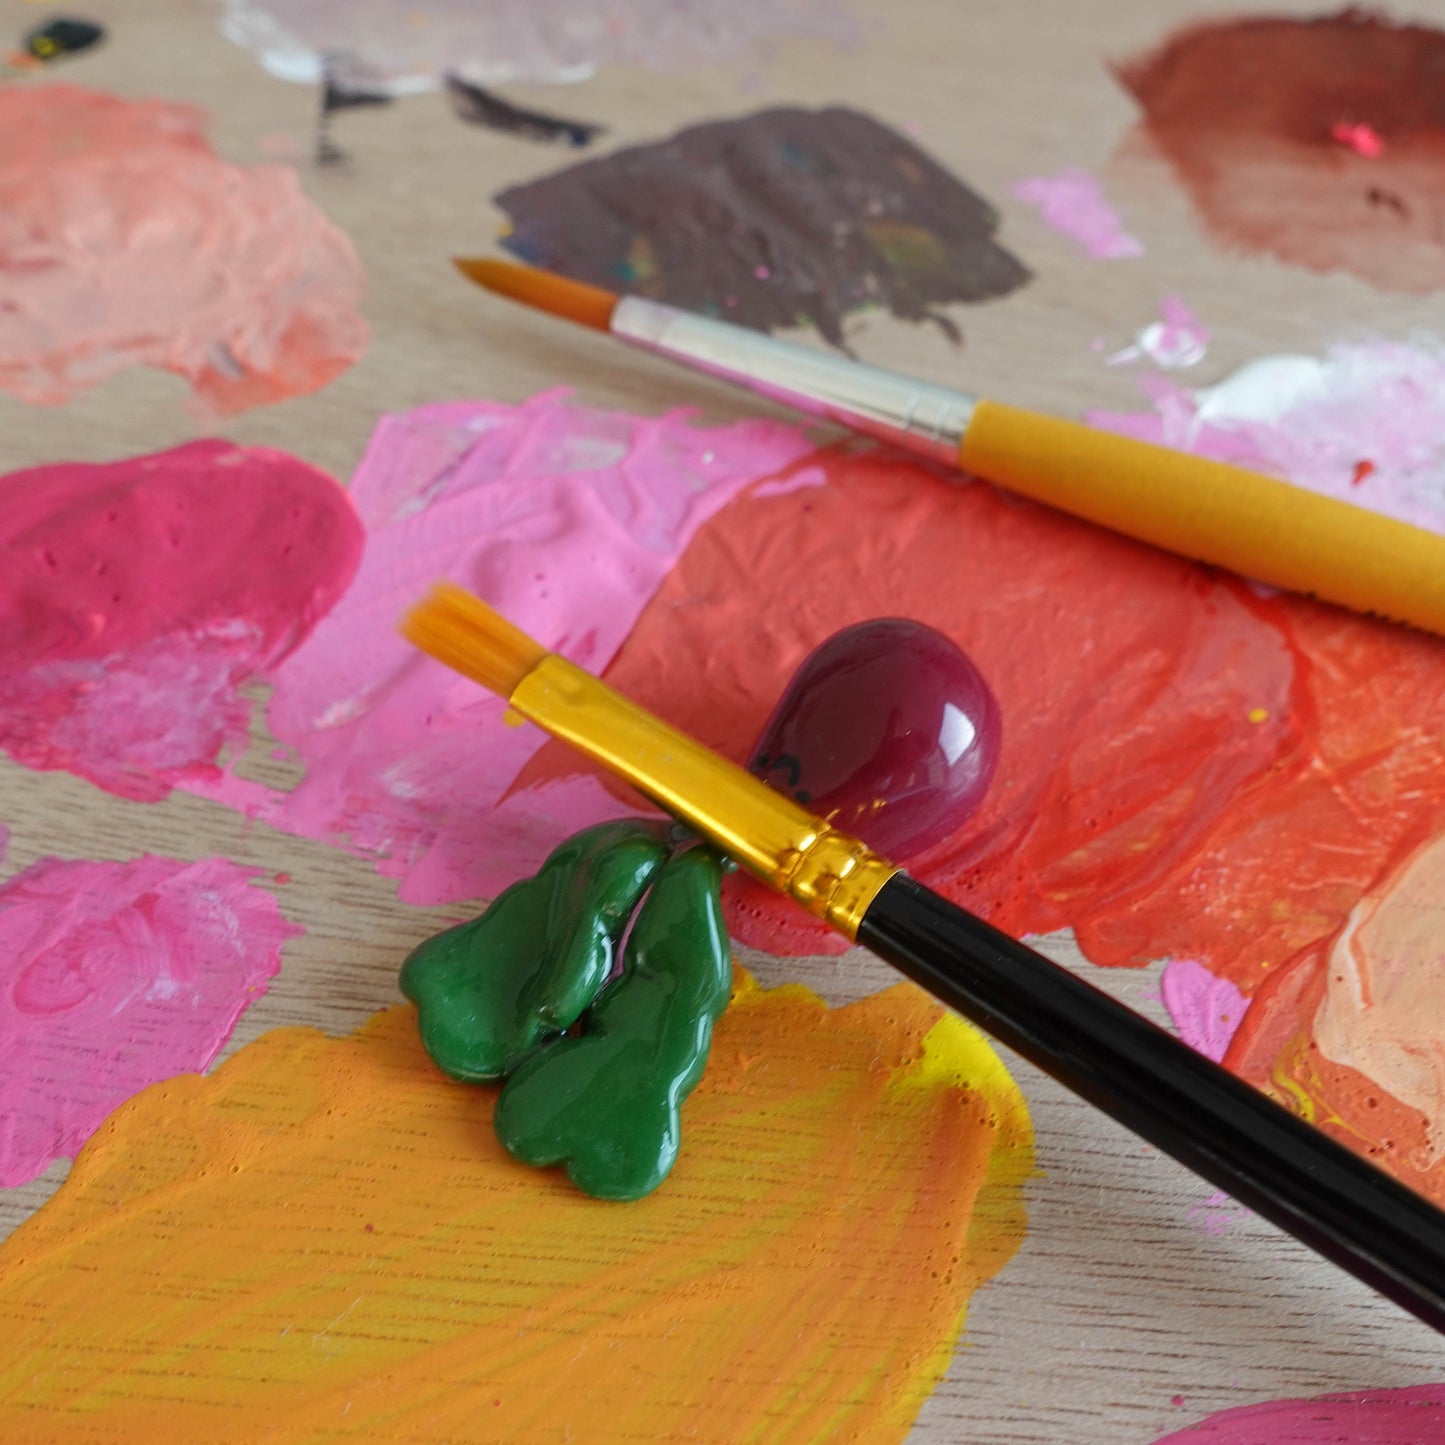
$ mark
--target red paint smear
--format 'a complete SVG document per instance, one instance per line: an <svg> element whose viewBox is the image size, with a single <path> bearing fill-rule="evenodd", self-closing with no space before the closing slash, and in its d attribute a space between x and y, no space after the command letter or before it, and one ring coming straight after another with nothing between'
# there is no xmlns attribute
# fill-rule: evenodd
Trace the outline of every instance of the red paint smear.
<svg viewBox="0 0 1445 1445"><path fill-rule="evenodd" d="M606 676L621 689L740 761L796 663L836 628L876 615L912 616L949 634L977 663L1001 702L1004 737L999 770L982 812L953 839L910 863L910 871L1017 935L1072 925L1087 956L1099 964L1139 964L1165 956L1194 958L1250 995L1284 962L1334 933L1367 886L1445 817L1445 645L1291 597L1258 598L1246 585L977 485L960 485L898 458L838 451L806 459L827 473L827 486L739 501L706 524L647 609ZM816 952L826 937L789 906L749 898L735 900L732 924L741 940L779 952ZM526 781L576 769L562 748L550 748ZM859 517L888 517L887 528L859 528Z"/></svg>
<svg viewBox="0 0 1445 1445"><path fill-rule="evenodd" d="M1421 1385L1397 1389L1330 1394L1312 1399L1279 1401L1230 1409L1214 1415L1196 1425L1163 1437L1156 1445L1310 1445L1338 1445L1348 1441L1358 1445L1438 1445L1445 1440L1445 1385Z"/></svg>
<svg viewBox="0 0 1445 1445"><path fill-rule="evenodd" d="M251 706L237 689L294 648L344 591L361 557L362 530L344 491L329 476L283 453L204 440L158 454L106 465L61 464L0 478L0 746L29 768L68 770L129 799L158 800L183 778L216 775L215 761L224 748L245 746Z"/></svg>
<svg viewBox="0 0 1445 1445"><path fill-rule="evenodd" d="M1440 99L1445 63L1445 30L1399 23L1354 7L1334 15L1311 18L1249 17L1201 24L1181 30L1156 50L1118 68L1119 79L1140 105L1143 122L1132 143L1165 157L1209 230L1225 245L1319 271L1347 270L1385 289L1419 294L1445 286L1445 110Z"/></svg>

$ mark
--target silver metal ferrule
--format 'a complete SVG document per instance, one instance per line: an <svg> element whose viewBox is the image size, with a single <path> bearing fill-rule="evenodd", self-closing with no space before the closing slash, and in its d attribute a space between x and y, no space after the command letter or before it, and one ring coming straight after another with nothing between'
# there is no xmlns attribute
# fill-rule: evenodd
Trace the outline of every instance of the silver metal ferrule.
<svg viewBox="0 0 1445 1445"><path fill-rule="evenodd" d="M977 402L972 396L798 345L630 295L619 300L611 316L610 333L639 348L664 355L807 414L824 418L937 460L954 463Z"/></svg>

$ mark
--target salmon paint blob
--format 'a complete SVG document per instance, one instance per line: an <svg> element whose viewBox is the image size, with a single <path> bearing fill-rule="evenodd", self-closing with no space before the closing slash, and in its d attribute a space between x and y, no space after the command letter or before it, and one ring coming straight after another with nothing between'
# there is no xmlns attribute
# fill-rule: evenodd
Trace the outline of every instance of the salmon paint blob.
<svg viewBox="0 0 1445 1445"><path fill-rule="evenodd" d="M0 477L0 747L29 768L65 769L121 796L148 802L164 798L175 785L219 776L218 757L246 746L251 707L239 688L286 656L346 589L361 555L362 531L345 493L329 476L281 452L203 440L153 455L104 465L59 464Z"/></svg>
<svg viewBox="0 0 1445 1445"><path fill-rule="evenodd" d="M55 1158L72 1158L115 1106L155 1081L208 1067L244 1010L259 998L279 969L283 942L304 930L285 919L271 894L248 885L263 872L214 857L192 863L148 855L127 863L44 859L0 886L0 1186L17 1186L43 1173Z"/></svg>
<svg viewBox="0 0 1445 1445"><path fill-rule="evenodd" d="M194 387L194 409L207 416L221 415L315 391L350 367L365 351L369 331L357 309L364 285L361 264L349 241L304 194L295 171L281 166L236 167L220 160L207 141L205 115L194 107L162 101L127 99L60 83L0 88L0 338L0 388L26 402L59 405L131 365L147 365L178 373Z"/></svg>
<svg viewBox="0 0 1445 1445"><path fill-rule="evenodd" d="M765 993L744 980L717 1030L711 1067L683 1110L689 1143L665 1187L636 1205L600 1203L506 1158L487 1124L495 1089L441 1082L418 1040L411 1008L394 1007L342 1041L299 1027L270 1032L206 1078L186 1078L152 1089L114 1115L79 1159L64 1189L0 1249L0 1329L14 1344L0 1363L0 1433L56 1441L252 1440L273 1433L310 1440L434 1438L460 1442L594 1437L600 1420L614 1439L680 1440L704 1425L708 1438L901 1440L950 1359L970 1292L1007 1262L1023 1236L1019 1186L1032 1164L1023 1100L984 1040L907 984L835 1012L797 985Z"/></svg>

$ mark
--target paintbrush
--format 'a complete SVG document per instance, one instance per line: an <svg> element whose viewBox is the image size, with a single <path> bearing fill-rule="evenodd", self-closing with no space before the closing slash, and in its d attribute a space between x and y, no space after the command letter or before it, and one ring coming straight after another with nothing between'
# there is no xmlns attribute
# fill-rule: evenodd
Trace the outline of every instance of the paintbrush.
<svg viewBox="0 0 1445 1445"><path fill-rule="evenodd" d="M761 880L870 950L1104 1112L1438 1330L1445 1330L1445 1213L1173 1036L1058 965L944 899L784 795L636 706L590 674L538 644L479 599L457 587L442 585L406 618L402 630L416 646L506 699L512 709L627 781Z"/></svg>
<svg viewBox="0 0 1445 1445"><path fill-rule="evenodd" d="M832 420L1157 547L1275 586L1445 635L1445 537L1249 470L943 388L650 301L611 292L494 258L457 260L461 273L486 289L619 338L813 415Z"/></svg>

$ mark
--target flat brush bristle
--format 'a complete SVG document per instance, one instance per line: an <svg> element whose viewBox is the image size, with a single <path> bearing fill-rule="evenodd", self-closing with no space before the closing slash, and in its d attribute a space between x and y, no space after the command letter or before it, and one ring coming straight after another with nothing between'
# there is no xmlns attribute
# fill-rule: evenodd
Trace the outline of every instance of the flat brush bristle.
<svg viewBox="0 0 1445 1445"><path fill-rule="evenodd" d="M598 330L608 331L618 297L609 291L562 277L550 272L492 258L457 258L453 262L463 275L490 291L540 310Z"/></svg>
<svg viewBox="0 0 1445 1445"><path fill-rule="evenodd" d="M442 583L404 618L401 629L405 637L421 650L497 694L509 698L519 683L549 653L546 649L475 596L454 585Z"/></svg>

